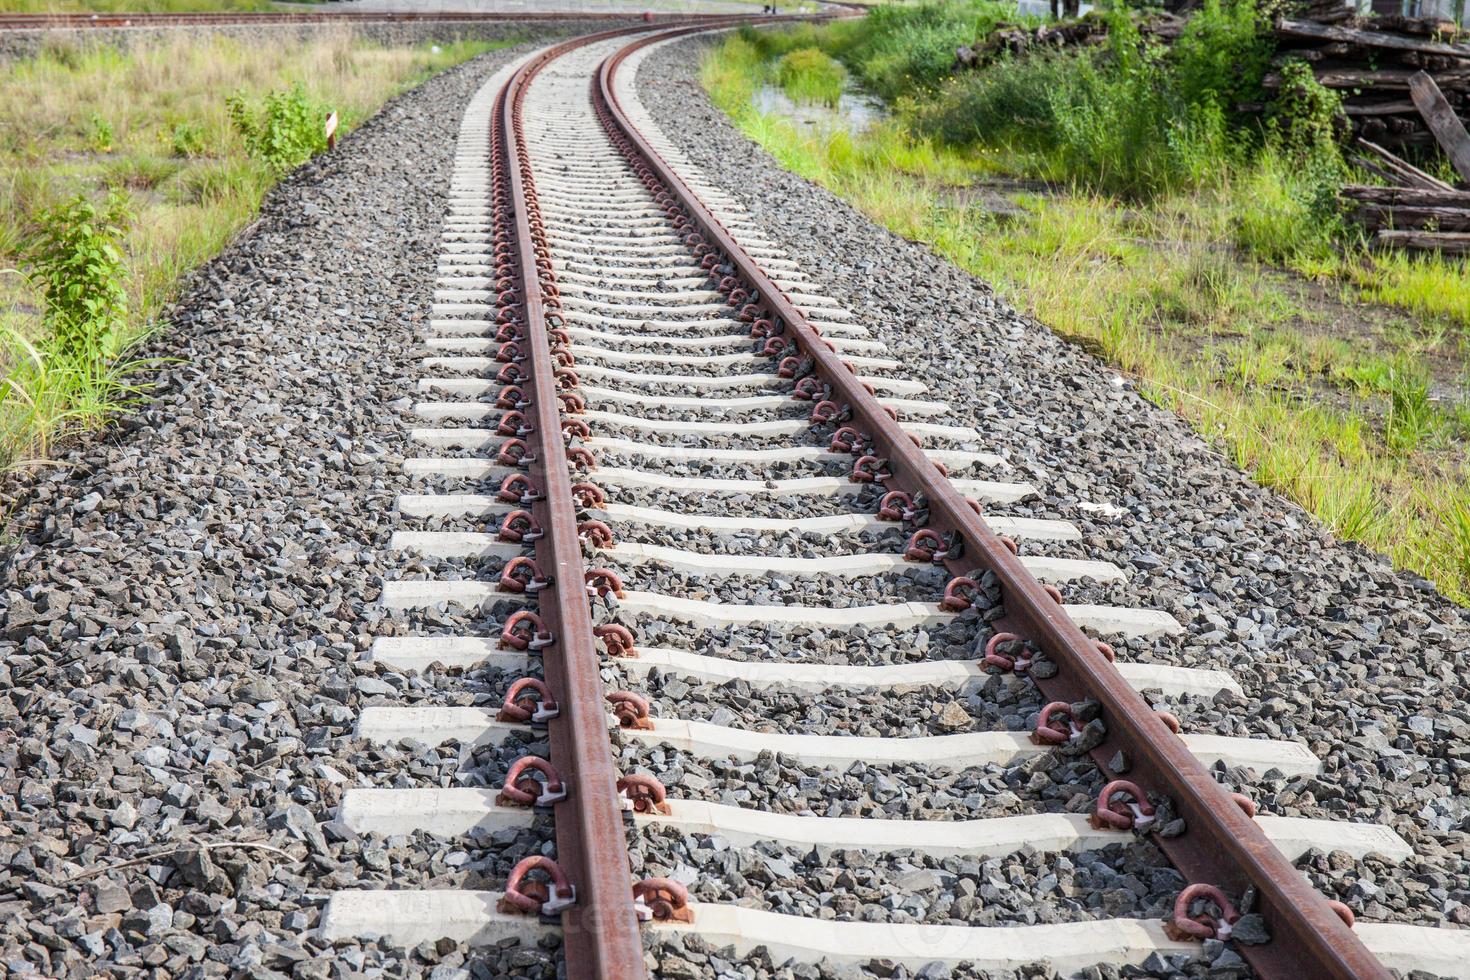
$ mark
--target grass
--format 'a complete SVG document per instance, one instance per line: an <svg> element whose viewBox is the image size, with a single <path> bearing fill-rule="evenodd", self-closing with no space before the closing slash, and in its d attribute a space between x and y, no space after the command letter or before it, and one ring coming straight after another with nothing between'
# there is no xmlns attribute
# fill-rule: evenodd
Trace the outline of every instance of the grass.
<svg viewBox="0 0 1470 980"><path fill-rule="evenodd" d="M802 48L788 52L779 59L776 66L777 80L788 97L795 103L816 103L834 106L838 104L848 76L842 64L816 48Z"/></svg>
<svg viewBox="0 0 1470 980"><path fill-rule="evenodd" d="M844 197L888 229L933 248L1066 336L1135 378L1144 396L1186 418L1237 465L1312 512L1337 534L1383 551L1400 567L1423 573L1461 603L1470 599L1470 410L1430 399L1428 353L1459 342L1466 322L1439 296L1441 318L1372 336L1334 333L1320 304L1306 302L1302 283L1241 254L1242 238L1299 263L1350 264L1317 251L1318 238L1293 240L1272 221L1273 200L1247 194L1269 187L1269 168L1286 168L1286 161L1268 157L1260 170L1198 187L1180 187L1122 207L1110 196L1080 187L1064 192L1018 196L1021 217L1003 220L975 203L971 185L1017 169L1024 150L955 145L915 135L902 118L853 136L841 128L801 129L753 107L752 96L770 68L770 56L748 37L734 36L705 58L701 78L713 101L784 166ZM1454 271L1448 262L1358 258L1366 282L1446 282ZM1421 299L1434 291L1432 284L1413 287ZM1288 208L1301 200L1293 196L1274 205Z"/></svg>
<svg viewBox="0 0 1470 980"><path fill-rule="evenodd" d="M252 45L222 37L169 41L128 51L53 45L37 56L0 65L0 270L0 324L5 381L0 393L0 466L8 467L49 454L58 439L104 423L139 393L127 352L155 328L185 274L219 252L255 215L278 174L258 155L252 157L225 104L234 93L255 107L271 93L296 93L312 127L330 110L338 111L341 134L349 131L391 96L438 71L509 42L386 47L365 43L345 32L282 45ZM38 246L43 212L78 197L98 201L112 193L130 220L119 242L125 311L107 358L76 358L58 348L44 315L49 306L40 290L21 273Z"/></svg>
<svg viewBox="0 0 1470 980"><path fill-rule="evenodd" d="M1470 325L1470 281L1463 263L1447 261L1436 256L1394 252L1376 255L1368 262L1345 262L1335 269L1338 275L1350 282L1364 299L1406 309L1426 317L1443 319L1462 325Z"/></svg>

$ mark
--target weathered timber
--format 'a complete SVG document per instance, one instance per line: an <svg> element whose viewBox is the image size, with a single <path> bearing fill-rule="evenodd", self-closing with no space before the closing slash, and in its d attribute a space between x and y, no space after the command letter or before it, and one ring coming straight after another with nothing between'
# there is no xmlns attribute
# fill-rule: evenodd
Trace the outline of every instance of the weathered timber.
<svg viewBox="0 0 1470 980"><path fill-rule="evenodd" d="M1375 204L1363 204L1353 210L1355 219L1369 229L1391 228L1405 230L1422 229L1431 226L1441 231L1470 231L1470 210L1457 208L1427 207L1405 207Z"/></svg>
<svg viewBox="0 0 1470 980"><path fill-rule="evenodd" d="M1442 207L1470 209L1470 190L1436 190L1406 187L1387 187L1368 185L1345 185L1341 191L1341 196L1350 200L1394 206Z"/></svg>
<svg viewBox="0 0 1470 980"><path fill-rule="evenodd" d="M1409 79L1411 97L1424 120L1460 176L1463 180L1470 181L1470 134L1447 101L1433 77L1421 71Z"/></svg>
<svg viewBox="0 0 1470 980"><path fill-rule="evenodd" d="M1276 29L1279 34L1290 37L1351 44L1397 51L1408 51L1447 56L1454 58L1470 59L1470 45L1459 45L1383 32L1368 30L1361 30L1305 21L1283 19L1277 21Z"/></svg>
<svg viewBox="0 0 1470 980"><path fill-rule="evenodd" d="M1366 88L1395 89L1408 89L1410 79L1419 69L1391 69L1363 70L1336 68L1321 68L1314 72L1319 82L1326 87L1343 89ZM1441 73L1437 78L1440 84L1458 88L1470 87L1470 67L1464 67ZM1263 81L1264 87L1271 89L1280 88L1281 76L1274 72L1266 75Z"/></svg>
<svg viewBox="0 0 1470 980"><path fill-rule="evenodd" d="M1352 116L1396 115L1416 112L1417 108L1412 101L1388 101L1364 104L1346 103L1343 108L1346 115Z"/></svg>
<svg viewBox="0 0 1470 980"><path fill-rule="evenodd" d="M1470 232L1438 232L1407 230L1380 230L1374 235L1373 246L1379 248L1405 248L1459 255L1470 254Z"/></svg>
<svg viewBox="0 0 1470 980"><path fill-rule="evenodd" d="M1427 37L1453 37L1464 33L1452 20L1436 17L1410 17L1394 14L1381 14L1374 17L1374 27L1383 30Z"/></svg>
<svg viewBox="0 0 1470 980"><path fill-rule="evenodd" d="M1355 142L1360 147L1367 150L1375 156L1406 185L1446 191L1455 190L1449 184L1421 170L1384 148L1366 139L1358 138Z"/></svg>

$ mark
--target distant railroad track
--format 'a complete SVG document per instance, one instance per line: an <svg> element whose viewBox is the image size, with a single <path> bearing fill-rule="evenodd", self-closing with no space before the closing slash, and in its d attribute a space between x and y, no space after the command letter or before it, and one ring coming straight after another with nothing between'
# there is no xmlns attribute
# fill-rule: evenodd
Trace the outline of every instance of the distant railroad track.
<svg viewBox="0 0 1470 980"><path fill-rule="evenodd" d="M0 31L236 26L241 25L284 25L410 23L581 21L604 21L639 17L653 22L682 22L706 19L711 15L650 11L646 12L630 5L626 12L547 11L527 12L384 12L350 11L233 13L76 13L0 14ZM834 8L845 5L831 2Z"/></svg>
<svg viewBox="0 0 1470 980"><path fill-rule="evenodd" d="M1121 662L1099 637L1179 630L1171 616L1151 610L1066 604L1066 582L1123 578L1109 563L1056 557L1016 543L1076 538L1066 522L988 516L986 510L1029 491L975 428L933 421L949 415L794 258L764 239L749 215L691 165L637 105L629 66L657 42L742 21L709 17L678 29L608 31L546 47L492 77L468 110L461 129L416 411L424 423L410 438L435 454L406 461L407 474L458 490L402 495L396 548L471 568L467 577L386 582L381 602L402 615L450 604L481 610L497 624L490 636L432 633L379 639L371 656L391 669L497 668L515 675L499 712L478 706L370 706L359 716L358 735L383 743L535 744L544 731L547 750L510 765L501 787L348 788L339 818L357 833L458 835L528 825L537 806L554 814L557 855L525 858L501 891L337 891L321 919L328 940L376 933L406 947L446 937L478 944L537 937L560 926L568 977L634 978L646 973L640 924L782 959L969 963L993 971L1047 958L1065 971L1197 950L1200 938L1230 939L1259 977L1387 978L1388 967L1456 972L1470 959L1469 933L1360 921L1313 890L1290 861L1312 846L1403 861L1411 849L1383 825L1267 817L1215 781L1210 763L1313 774L1321 763L1297 743L1181 733L1139 691L1206 696L1238 687L1222 672ZM1119 917L1008 928L819 920L692 899L683 881L632 876L628 838L663 828L718 835L737 848L763 841L858 850L997 855L1029 847L1073 853L1142 837L1158 848L1184 879L1169 923ZM796 816L725 804L619 765L645 747L755 761L776 753L819 764L1010 765L1054 751L1103 773L1093 811L929 822ZM758 716L715 721L650 715L646 692L604 690L605 670L644 677L659 674L801 692L816 705L837 689L882 696L917 689L974 689L993 676L1035 694L1035 728L893 738L754 730ZM863 578L884 601L860 604L738 601L747 581L824 584ZM869 663L861 652L868 633L903 639L917 627L975 644L975 656ZM839 637L832 658L811 660L795 634ZM416 530L424 518L494 530Z"/></svg>

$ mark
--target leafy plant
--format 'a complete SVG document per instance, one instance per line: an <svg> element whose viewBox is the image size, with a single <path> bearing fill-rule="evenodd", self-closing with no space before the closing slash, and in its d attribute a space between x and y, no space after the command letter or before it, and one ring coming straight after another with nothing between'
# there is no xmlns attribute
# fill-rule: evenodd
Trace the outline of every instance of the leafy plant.
<svg viewBox="0 0 1470 980"><path fill-rule="evenodd" d="M274 174L280 175L300 165L326 148L324 122L328 114L322 106L312 100L299 83L290 89L267 92L258 108L249 106L240 94L230 95L226 101L227 112L232 123L243 139L248 154L263 164Z"/></svg>
<svg viewBox="0 0 1470 980"><path fill-rule="evenodd" d="M53 353L90 360L104 360L114 355L128 313L127 272L121 244L130 220L125 197L111 193L101 209L83 194L39 214L39 232L27 261L27 276L45 299L44 321L49 331L45 346Z"/></svg>
<svg viewBox="0 0 1470 980"><path fill-rule="evenodd" d="M186 121L180 121L173 126L170 136L171 149L175 156L191 158L201 155L204 149L204 135L203 128L198 124Z"/></svg>
<svg viewBox="0 0 1470 980"><path fill-rule="evenodd" d="M1205 0L1201 7L1191 15L1181 35L1170 49L1169 59L1174 86L1185 103L1195 107L1211 107L1232 116L1236 105L1261 99L1262 82L1269 65L1273 47L1267 34L1268 24L1256 3L1246 0Z"/></svg>
<svg viewBox="0 0 1470 980"><path fill-rule="evenodd" d="M1338 129L1344 116L1340 95L1320 84L1306 61L1290 60L1280 68L1281 83L1277 97L1270 105L1268 119L1281 146L1301 158L1310 158L1321 154L1336 155Z"/></svg>
<svg viewBox="0 0 1470 980"><path fill-rule="evenodd" d="M86 133L87 144L94 152L103 153L108 153L112 151L115 140L115 136L113 128L109 121L99 114L94 112L90 115Z"/></svg>

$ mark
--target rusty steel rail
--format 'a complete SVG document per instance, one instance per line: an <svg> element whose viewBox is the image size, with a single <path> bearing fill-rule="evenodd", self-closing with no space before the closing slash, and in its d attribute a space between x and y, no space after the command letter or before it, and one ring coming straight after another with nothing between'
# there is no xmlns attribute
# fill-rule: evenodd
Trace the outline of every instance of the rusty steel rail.
<svg viewBox="0 0 1470 980"><path fill-rule="evenodd" d="M112 29L155 29L185 27L266 26L308 26L330 24L435 23L586 21L614 21L642 17L644 13L546 12L398 12L324 11L319 13L277 12L247 13L76 13L0 14L0 31L22 31ZM698 15L670 14L647 14L649 20L657 22L680 22Z"/></svg>
<svg viewBox="0 0 1470 980"><path fill-rule="evenodd" d="M988 570L1000 583L1005 616L991 626L1029 641L1058 667L1054 676L1032 678L1049 702L1097 701L1107 736L1090 754L1102 770L1121 748L1130 763L1129 779L1144 791L1166 796L1187 827L1179 837L1151 837L1188 882L1216 886L1239 897L1252 885L1272 936L1262 945L1236 945L1261 977L1295 980L1337 978L1388 980L1389 972L1223 788L1065 612L1057 595L1050 594L909 436L684 181L646 141L621 108L613 82L618 67L634 50L689 31L685 29L644 37L619 50L600 66L594 89L607 130L641 175L653 177L692 226L695 250L711 254L734 275L746 297L730 296L745 318L769 321L769 332L793 345L783 352L810 362L811 372L826 388L827 409L819 405L813 417L847 412L865 447L867 472L876 474L888 489L923 495L930 515L926 526L938 535L934 547L953 576L974 578Z"/></svg>
<svg viewBox="0 0 1470 980"><path fill-rule="evenodd" d="M0 14L0 30L65 30L262 25L283 25L413 23L531 22L577 21L594 22L641 20L646 23L688 23L706 21L713 17L742 17L753 20L752 15L730 15L645 11L630 6L627 11L544 11L504 12L482 11L446 12L341 11L234 13L205 12L191 13L28 13ZM840 0L819 0L829 6L851 11L862 9L861 5Z"/></svg>
<svg viewBox="0 0 1470 980"><path fill-rule="evenodd" d="M535 543L536 576L548 584L538 592L539 631L553 642L542 648L543 676L561 711L548 724L552 760L568 793L554 808L557 863L576 890L574 904L562 912L565 960L569 978L643 977L643 955L630 883L631 876L596 646L588 603L569 464L562 435L559 381L548 334L547 309L558 310L545 241L528 154L522 136L520 107L527 87L541 68L556 57L601 35L553 46L520 68L497 95L492 133L493 175L500 219L510 221L515 291L522 318L513 340L521 346L520 360L531 365L528 377L513 379L523 386L525 453L518 462L528 466L531 485L523 496L542 535Z"/></svg>
<svg viewBox="0 0 1470 980"><path fill-rule="evenodd" d="M554 805L557 862L534 861L543 871L552 869L575 889L575 901L561 912L567 975L571 980L636 979L646 975L603 684L587 595L603 584L584 567L569 456L562 431L581 425L569 417L580 409L567 338L560 330L560 305L522 130L521 105L530 83L544 66L577 47L649 29L634 26L579 37L546 49L520 67L497 94L491 125L492 222L496 230L497 291L503 304L501 339L515 349L501 378L517 389L518 435L500 448L500 459L520 466L525 475L513 493L530 512L531 533L536 535L532 580L538 587L537 618L530 620L538 637L546 690L560 710L548 723L552 764L568 795ZM696 29L750 21L748 17L703 18Z"/></svg>

